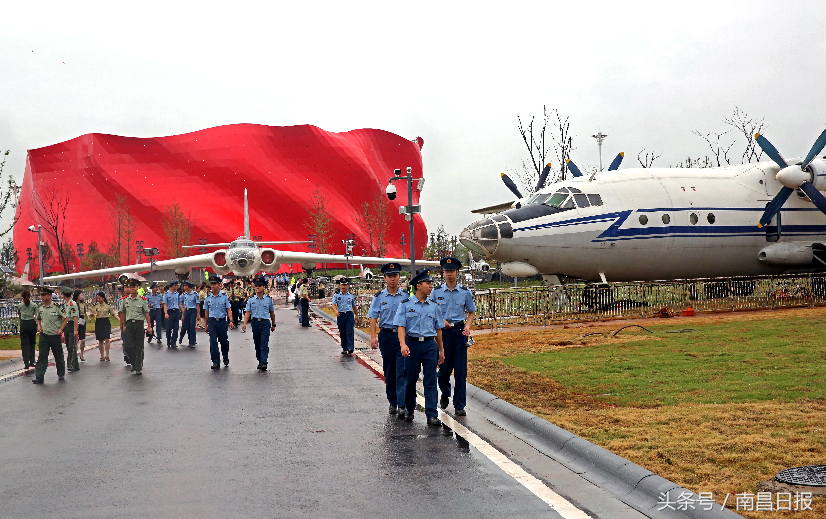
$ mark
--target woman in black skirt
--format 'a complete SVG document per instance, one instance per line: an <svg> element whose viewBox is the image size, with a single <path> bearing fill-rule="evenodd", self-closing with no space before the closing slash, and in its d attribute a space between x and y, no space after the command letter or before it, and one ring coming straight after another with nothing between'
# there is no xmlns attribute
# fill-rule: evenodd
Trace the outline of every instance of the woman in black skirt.
<svg viewBox="0 0 826 519"><path fill-rule="evenodd" d="M118 316L114 308L107 302L105 294L101 291L96 294L96 304L92 310L92 314L95 318L95 336L99 343L99 348L101 356L100 361L109 361L109 355L111 328L111 322L108 320L110 315L117 318Z"/></svg>

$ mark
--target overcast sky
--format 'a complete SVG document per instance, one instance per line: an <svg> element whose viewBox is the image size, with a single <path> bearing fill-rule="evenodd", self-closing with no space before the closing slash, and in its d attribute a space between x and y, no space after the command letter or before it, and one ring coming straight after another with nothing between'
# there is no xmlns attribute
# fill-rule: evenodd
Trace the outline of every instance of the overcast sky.
<svg viewBox="0 0 826 519"><path fill-rule="evenodd" d="M469 210L513 199L498 175L508 169L519 169L526 152L517 129L517 115L541 114L543 104L569 117L576 149L572 157L580 166L598 163L596 142L589 136L600 129L607 134L603 155L606 164L619 151L627 152L623 167L637 167L636 155L643 148L663 154L654 165L674 165L688 155L705 156L705 143L690 131L725 130L724 120L736 106L768 123L764 133L786 157L804 155L826 124L826 7L822 1L729 1L703 2L425 2L303 2L247 4L243 2L62 2L58 3L18 2L4 6L0 18L0 149L11 149L5 172L21 179L27 151L93 132L145 137L184 133L229 123L253 123L279 126L309 124L334 132L377 127L412 139L422 135L426 184L422 195L423 214L430 231L442 223L453 235L475 219Z"/></svg>

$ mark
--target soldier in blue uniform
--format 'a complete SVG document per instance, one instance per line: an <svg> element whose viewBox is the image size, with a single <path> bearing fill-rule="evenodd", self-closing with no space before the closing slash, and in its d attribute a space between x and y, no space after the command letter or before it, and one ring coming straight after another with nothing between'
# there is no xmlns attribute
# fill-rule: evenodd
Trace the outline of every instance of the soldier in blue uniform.
<svg viewBox="0 0 826 519"><path fill-rule="evenodd" d="M336 313L337 319L337 325L339 330L342 350L342 354L351 355L354 351L354 331L356 314L355 313L355 295L349 292L349 279L343 276L339 281L340 293L334 295L332 299L332 305Z"/></svg>
<svg viewBox="0 0 826 519"><path fill-rule="evenodd" d="M210 279L211 293L204 299L205 315L210 341L210 352L212 363L211 369L220 369L221 353L227 367L229 363L229 346L227 329L234 327L232 321L232 308L228 295L221 291L221 279L213 275ZM218 346L219 341L221 345L220 354Z"/></svg>
<svg viewBox="0 0 826 519"><path fill-rule="evenodd" d="M193 290L194 284L188 281L184 281L185 292L178 298L183 309L182 330L180 336L179 342L183 343L184 335L188 334L189 338L189 347L194 348L196 344L196 326L199 312L198 307L200 303L199 295Z"/></svg>
<svg viewBox="0 0 826 519"><path fill-rule="evenodd" d="M389 404L389 412L392 416L398 412L402 418L406 414L405 401L405 381L404 358L401 354L401 348L397 328L393 323L398 305L410 296L399 289L400 270L401 266L397 263L389 263L380 267L387 287L376 293L372 301L368 314L371 337L371 347L380 349L386 388L386 394Z"/></svg>
<svg viewBox="0 0 826 519"><path fill-rule="evenodd" d="M444 327L442 331L445 359L439 370L438 377L439 388L441 392L440 407L445 410L450 402L451 390L450 377L452 371L455 382L453 393L453 405L457 416L466 416L467 345L471 326L475 316L476 308L471 291L457 282L458 273L462 265L456 257L447 257L440 260L445 283L433 290L430 297L440 306L444 320Z"/></svg>
<svg viewBox="0 0 826 519"><path fill-rule="evenodd" d="M180 297L177 291L178 281L172 281L168 286L168 290L163 296L162 302L163 306L164 314L166 321L166 340L168 348L177 348L178 338L178 330L179 324L182 318L181 312Z"/></svg>
<svg viewBox="0 0 826 519"><path fill-rule="evenodd" d="M423 370L423 384L425 400L425 410L428 425L442 425L438 417L437 400L437 367L444 359L441 330L445 325L439 306L428 297L432 290L432 281L428 269L424 269L411 279L411 284L415 289L415 295L402 301L397 310L393 324L398 327L398 335L401 346L401 353L405 360L405 371L406 377L405 390L406 420L412 422L416 403L416 384L420 370Z"/></svg>
<svg viewBox="0 0 826 519"><path fill-rule="evenodd" d="M157 340L157 344L161 345L160 332L162 325L162 317L163 311L161 307L163 295L159 291L158 284L153 282L150 287L151 292L145 296L149 307L149 314L150 318L149 322L155 332L155 336ZM152 335L148 335L147 343L151 343Z"/></svg>
<svg viewBox="0 0 826 519"><path fill-rule="evenodd" d="M268 283L262 276L254 280L255 295L247 299L242 327L242 331L246 331L247 323L251 321L252 331L258 365L256 369L267 371L270 332L274 331L276 327L273 302L271 297L264 293Z"/></svg>

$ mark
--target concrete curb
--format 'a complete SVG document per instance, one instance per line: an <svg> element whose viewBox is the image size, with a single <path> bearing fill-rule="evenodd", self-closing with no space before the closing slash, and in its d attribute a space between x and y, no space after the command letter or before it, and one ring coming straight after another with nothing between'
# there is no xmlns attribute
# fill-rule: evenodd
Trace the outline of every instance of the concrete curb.
<svg viewBox="0 0 826 519"><path fill-rule="evenodd" d="M631 507L652 518L709 519L730 519L743 517L729 510L720 510L720 504L714 504L711 511L704 510L698 495L636 464L582 438L546 420L509 403L482 389L467 383L467 397L475 402L473 408L480 411L486 419L500 426L504 426L516 436L542 453L578 474L584 479L607 491ZM319 317L335 325L333 317L310 304L310 309ZM693 502L695 509L678 510L677 500L681 497L686 502ZM657 510L665 505L660 497L667 493L674 509ZM370 344L370 335L356 328L355 336Z"/></svg>

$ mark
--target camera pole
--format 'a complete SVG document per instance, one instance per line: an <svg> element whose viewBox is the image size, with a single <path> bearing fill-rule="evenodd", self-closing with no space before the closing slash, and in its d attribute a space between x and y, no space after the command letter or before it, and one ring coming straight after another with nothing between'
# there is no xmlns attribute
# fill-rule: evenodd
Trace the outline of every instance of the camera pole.
<svg viewBox="0 0 826 519"><path fill-rule="evenodd" d="M413 214L421 212L421 206L414 206L412 200L413 184L412 167L406 167L406 176L401 176L401 169L394 169L395 177L389 178L389 185L386 191L388 198L391 200L395 199L396 193L396 188L392 185L394 181L407 181L408 199L408 205L399 208L399 213L405 215L405 219L409 222L410 242L411 277L416 275L415 264L415 244L414 231ZM419 189L421 190L423 179L419 179Z"/></svg>

